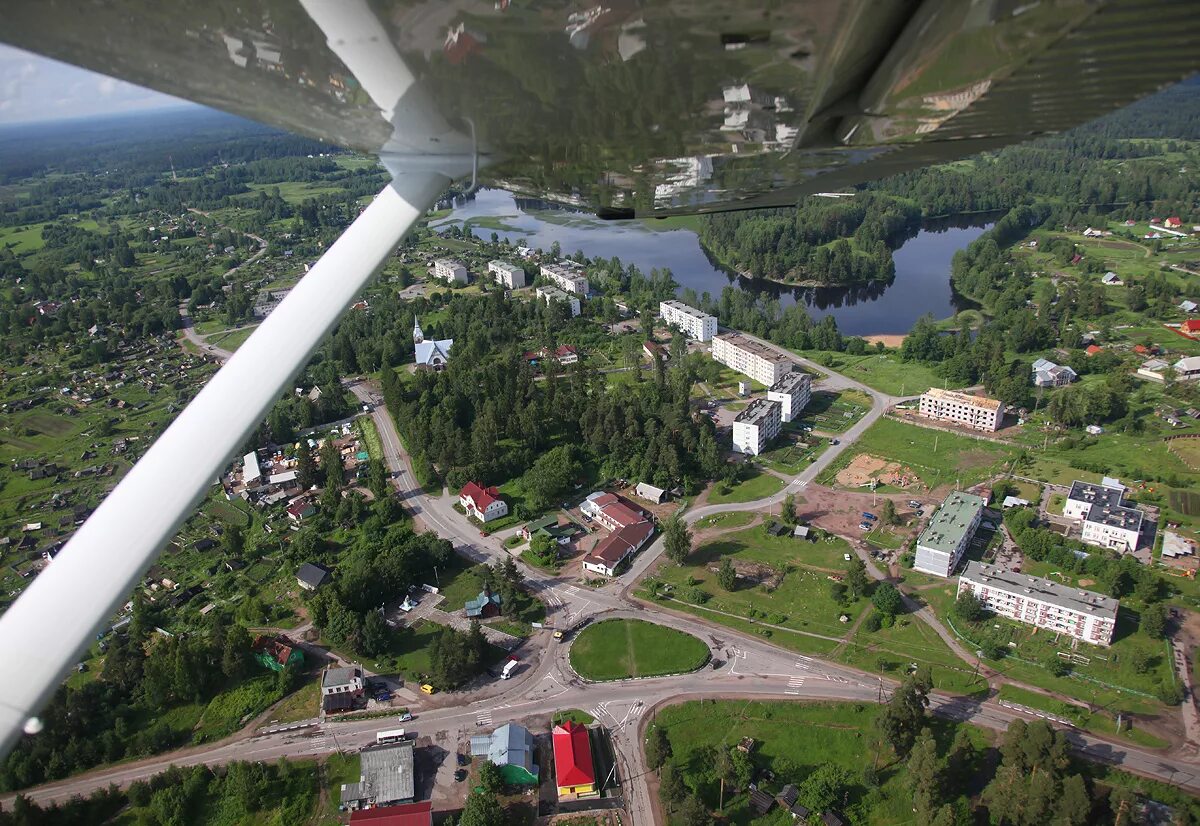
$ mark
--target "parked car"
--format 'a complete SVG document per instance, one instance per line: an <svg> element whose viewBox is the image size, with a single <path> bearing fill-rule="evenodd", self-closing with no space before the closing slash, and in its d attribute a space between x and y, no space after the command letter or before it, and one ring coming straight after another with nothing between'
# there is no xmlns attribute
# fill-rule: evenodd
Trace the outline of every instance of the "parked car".
<svg viewBox="0 0 1200 826"><path fill-rule="evenodd" d="M865 531L869 531L873 529L871 524L863 522L858 525L859 529Z"/></svg>
<svg viewBox="0 0 1200 826"><path fill-rule="evenodd" d="M469 765L470 761L470 756L462 753L458 753L456 757L457 757L457 764L460 766L465 766Z"/></svg>
<svg viewBox="0 0 1200 826"><path fill-rule="evenodd" d="M454 774L454 778L456 782L461 782L465 780L467 776L467 771L464 769L457 769Z"/></svg>

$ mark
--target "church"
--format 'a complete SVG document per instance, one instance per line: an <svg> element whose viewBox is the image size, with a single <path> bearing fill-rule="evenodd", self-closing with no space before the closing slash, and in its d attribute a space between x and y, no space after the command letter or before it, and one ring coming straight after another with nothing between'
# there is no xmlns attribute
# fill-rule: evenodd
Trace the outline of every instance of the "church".
<svg viewBox="0 0 1200 826"><path fill-rule="evenodd" d="M426 340L420 327L418 319L414 319L413 337L415 346L415 362L417 369L425 369L439 371L443 371L448 363L450 350L453 344L453 339L437 340Z"/></svg>

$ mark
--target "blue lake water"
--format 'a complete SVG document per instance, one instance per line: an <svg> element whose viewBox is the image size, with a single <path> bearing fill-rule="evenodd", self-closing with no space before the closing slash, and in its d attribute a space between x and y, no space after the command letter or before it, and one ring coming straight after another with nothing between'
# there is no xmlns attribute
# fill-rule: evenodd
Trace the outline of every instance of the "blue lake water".
<svg viewBox="0 0 1200 826"><path fill-rule="evenodd" d="M487 218L502 222L507 229L474 226L474 234L487 240L494 231L502 238L547 250L557 241L565 255L581 249L587 257L618 257L647 273L653 268L669 268L681 287L716 296L727 286L773 294L785 305L801 303L814 318L834 315L843 334L859 335L906 333L920 316L929 312L942 319L971 304L952 293L949 276L952 256L992 225L981 220L973 225L931 222L894 252L896 275L893 281L846 288L801 288L742 278L721 268L707 256L694 232L685 229L655 230L652 221L607 222L583 213L551 208L548 204L516 198L503 190L483 189L468 201L457 204L448 217L433 224L436 228L448 222Z"/></svg>

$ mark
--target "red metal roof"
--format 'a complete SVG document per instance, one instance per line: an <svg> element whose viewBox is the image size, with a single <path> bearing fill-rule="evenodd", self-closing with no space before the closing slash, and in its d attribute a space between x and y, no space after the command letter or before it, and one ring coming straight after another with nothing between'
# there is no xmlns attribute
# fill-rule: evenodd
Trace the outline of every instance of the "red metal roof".
<svg viewBox="0 0 1200 826"><path fill-rule="evenodd" d="M1200 333L1200 320L1194 319L1188 319L1183 322L1181 328L1183 332L1190 333Z"/></svg>
<svg viewBox="0 0 1200 826"><path fill-rule="evenodd" d="M499 492L497 486L483 487L477 483L472 481L463 487L460 493L461 497L469 497L474 503L479 510L485 510L491 504L499 499Z"/></svg>
<svg viewBox="0 0 1200 826"><path fill-rule="evenodd" d="M553 728L553 746L557 786L577 786L595 783L595 777L588 731L585 727L573 721L569 721Z"/></svg>
<svg viewBox="0 0 1200 826"><path fill-rule="evenodd" d="M595 562L601 561L612 567L622 560L625 556L640 547L653 531L653 525L645 520L638 523L625 526L610 534L597 544L593 550L585 557L585 561Z"/></svg>
<svg viewBox="0 0 1200 826"><path fill-rule="evenodd" d="M429 800L414 803L360 810L352 813L349 821L351 825L366 823L372 826L431 826L432 820L432 804Z"/></svg>
<svg viewBox="0 0 1200 826"><path fill-rule="evenodd" d="M1085 351L1087 355L1094 355L1102 351L1102 347L1095 345L1089 345Z"/></svg>

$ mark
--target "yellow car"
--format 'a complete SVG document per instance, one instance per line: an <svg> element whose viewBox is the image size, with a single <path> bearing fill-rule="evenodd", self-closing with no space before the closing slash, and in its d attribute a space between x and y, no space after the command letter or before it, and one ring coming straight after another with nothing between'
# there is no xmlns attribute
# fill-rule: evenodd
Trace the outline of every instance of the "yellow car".
<svg viewBox="0 0 1200 826"><path fill-rule="evenodd" d="M556 640L561 640L564 636L562 630L555 630L553 633L553 638Z"/></svg>
<svg viewBox="0 0 1200 826"><path fill-rule="evenodd" d="M424 693L428 695L432 695L435 691L434 687L430 684L422 684L419 689Z"/></svg>

